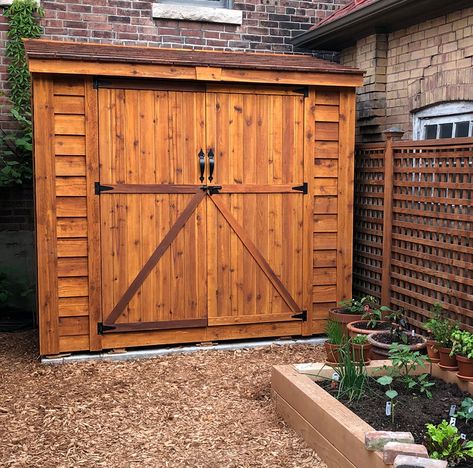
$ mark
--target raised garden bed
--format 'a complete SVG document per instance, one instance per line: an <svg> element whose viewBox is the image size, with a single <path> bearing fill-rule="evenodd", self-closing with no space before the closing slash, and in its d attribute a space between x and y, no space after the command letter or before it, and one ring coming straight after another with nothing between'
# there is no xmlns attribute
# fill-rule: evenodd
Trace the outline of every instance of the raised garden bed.
<svg viewBox="0 0 473 468"><path fill-rule="evenodd" d="M278 412L290 426L300 433L309 445L318 452L319 456L326 462L329 468L343 467L358 468L356 467L386 468L381 452L367 452L364 443L365 433L374 430L391 429L412 431L418 442L422 442L418 427L402 427L401 412L406 412L406 407L397 409L399 425L390 426L390 419L383 414L378 415L367 407L363 407L368 399L358 403L358 407L349 408L324 389L324 379L330 378L334 370L321 363L294 366L277 366L273 368L272 379L273 398ZM461 382L454 373L441 370L436 363L425 368L418 368L416 374L430 372L432 376L442 381L437 391L440 401L434 398L427 403L433 406L437 406L436 415L427 415L441 420L431 419L425 422L439 423L443 419L449 420L449 409L451 404L457 404L463 399L464 393L473 394L473 383ZM391 361L373 361L367 368L367 373L373 377L385 374L383 366L389 365ZM419 397L417 401L410 394L410 399L416 406L424 397ZM384 409L385 398L380 403L370 402ZM459 388L452 388L447 384L455 384ZM359 417L356 412L363 415L366 421ZM458 467L469 466L464 464ZM465 429L459 425L460 430ZM400 399L399 405L403 405ZM407 397L404 403L408 402ZM368 423L373 423L373 427Z"/></svg>

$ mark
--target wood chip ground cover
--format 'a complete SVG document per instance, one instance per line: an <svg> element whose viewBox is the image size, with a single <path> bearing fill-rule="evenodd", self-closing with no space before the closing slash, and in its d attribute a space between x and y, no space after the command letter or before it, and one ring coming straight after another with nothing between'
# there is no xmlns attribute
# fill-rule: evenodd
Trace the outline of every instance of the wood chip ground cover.
<svg viewBox="0 0 473 468"><path fill-rule="evenodd" d="M147 360L120 362L87 362L53 366L42 365L38 362L35 332L0 334L0 465L4 467L165 467L228 468L261 467L326 467L313 452L275 413L270 400L270 371L272 365L311 362L323 360L322 348L312 346L273 346L269 348L233 351L207 351L191 354L170 356Z"/></svg>

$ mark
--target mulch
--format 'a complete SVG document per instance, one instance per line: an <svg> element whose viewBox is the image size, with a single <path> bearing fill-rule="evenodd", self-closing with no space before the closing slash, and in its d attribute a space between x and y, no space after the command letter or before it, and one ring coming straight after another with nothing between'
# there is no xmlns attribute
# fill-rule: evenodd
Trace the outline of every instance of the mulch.
<svg viewBox="0 0 473 468"><path fill-rule="evenodd" d="M256 467L326 467L316 455L293 430L287 427L274 411L270 394L270 373L272 364L315 362L323 359L322 348L307 345L276 346L260 349L229 351L204 351L191 354L169 356L146 360L119 362L88 362L51 366L40 364L37 359L36 335L34 331L10 334L0 334L0 466L5 467L108 467L119 468L158 467L233 468Z"/></svg>

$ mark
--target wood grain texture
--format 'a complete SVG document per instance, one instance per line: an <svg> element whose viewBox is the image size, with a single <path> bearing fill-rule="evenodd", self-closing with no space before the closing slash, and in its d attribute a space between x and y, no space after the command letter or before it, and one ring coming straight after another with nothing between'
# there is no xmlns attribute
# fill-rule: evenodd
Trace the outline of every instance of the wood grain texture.
<svg viewBox="0 0 473 468"><path fill-rule="evenodd" d="M33 82L34 147L35 179L36 223L36 234L38 285L37 291L38 299L40 339L40 354L57 354L59 350L58 317L57 311L58 305L57 301L58 293L57 267L56 208L54 145L53 93L52 82L48 76L37 76Z"/></svg>
<svg viewBox="0 0 473 468"><path fill-rule="evenodd" d="M337 301L352 297L353 240L353 218L354 214L353 207L354 185L354 155L355 137L354 133L355 123L355 93L348 90L342 90L340 94L340 133L339 142L340 160L344 162L339 165L338 190L338 213L337 258Z"/></svg>
<svg viewBox="0 0 473 468"><path fill-rule="evenodd" d="M87 180L87 216L88 274L88 306L89 318L88 322L89 348L92 352L102 350L101 336L98 334L97 323L102 320L101 302L102 288L101 276L100 221L100 201L94 190L94 183L99 180L98 116L97 91L93 87L92 80L88 79L84 82L85 92L85 137Z"/></svg>

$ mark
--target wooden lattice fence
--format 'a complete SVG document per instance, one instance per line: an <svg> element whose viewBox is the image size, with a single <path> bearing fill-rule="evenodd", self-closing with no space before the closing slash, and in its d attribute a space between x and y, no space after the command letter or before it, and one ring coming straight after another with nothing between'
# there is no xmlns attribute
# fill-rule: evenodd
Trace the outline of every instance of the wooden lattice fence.
<svg viewBox="0 0 473 468"><path fill-rule="evenodd" d="M420 328L430 314L430 309L435 302L440 302L453 318L462 322L466 328L473 330L473 139L458 139L427 141L394 141L391 134L386 143L361 145L357 150L355 178L355 211L354 296L369 294L379 298L383 303L405 310L413 326Z"/></svg>

